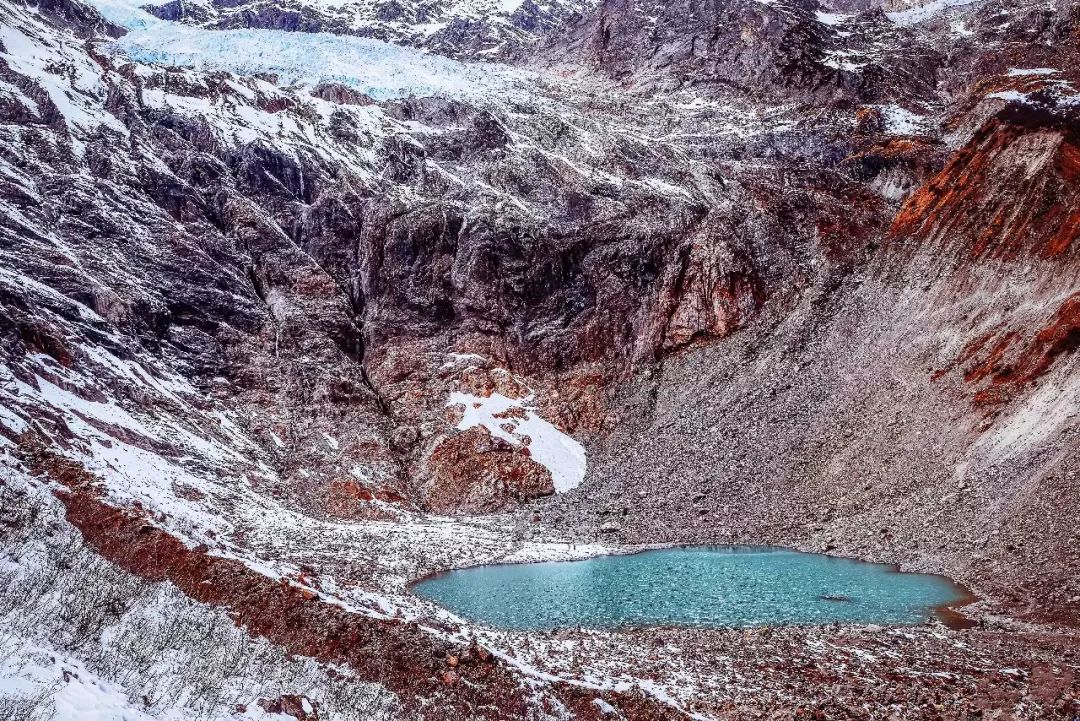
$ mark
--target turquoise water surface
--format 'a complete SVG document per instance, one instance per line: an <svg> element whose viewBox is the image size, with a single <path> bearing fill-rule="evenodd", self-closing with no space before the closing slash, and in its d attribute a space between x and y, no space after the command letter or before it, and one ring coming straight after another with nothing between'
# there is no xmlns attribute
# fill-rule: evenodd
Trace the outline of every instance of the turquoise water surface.
<svg viewBox="0 0 1080 721"><path fill-rule="evenodd" d="M742 547L690 547L646 551L630 555L603 556L582 561L495 565L452 571L418 582L412 591L472 621L503 628L548 629L565 627L608 628L626 626L687 626L704 627L842 623L918 624L928 619L934 607L961 601L964 590L941 576L895 572L890 566L779 549Z"/></svg>

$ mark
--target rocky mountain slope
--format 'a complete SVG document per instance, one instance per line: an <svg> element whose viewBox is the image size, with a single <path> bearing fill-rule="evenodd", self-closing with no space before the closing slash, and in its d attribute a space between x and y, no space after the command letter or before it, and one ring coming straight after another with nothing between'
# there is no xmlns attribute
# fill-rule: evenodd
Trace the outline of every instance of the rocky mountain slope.
<svg viewBox="0 0 1080 721"><path fill-rule="evenodd" d="M1079 8L1063 2L818 3L811 0L533 5L219 4L0 0L0 599L0 717L73 718L92 706L102 718L320 719L431 718L974 718L1007 707L1016 719L1073 718L1078 709L1080 386ZM823 629L520 633L471 625L408 593L410 580L455 565L593 554L629 545L678 542L769 543L849 555L952 576L978 597L961 612L976 628Z"/></svg>

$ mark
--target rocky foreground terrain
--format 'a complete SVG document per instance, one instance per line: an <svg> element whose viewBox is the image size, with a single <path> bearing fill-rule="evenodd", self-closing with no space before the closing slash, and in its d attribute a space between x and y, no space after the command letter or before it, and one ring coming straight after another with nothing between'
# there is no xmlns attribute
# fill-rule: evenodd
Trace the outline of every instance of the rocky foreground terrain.
<svg viewBox="0 0 1080 721"><path fill-rule="evenodd" d="M0 719L155 719L1070 719L1080 715L1080 4L1063 0L858 0L514 2L137 2L133 0L0 0ZM972 591L972 601L923 626L507 631L466 622L409 592L409 582L438 570L490 562L573 558L671 543L769 544L867 559L950 576Z"/></svg>

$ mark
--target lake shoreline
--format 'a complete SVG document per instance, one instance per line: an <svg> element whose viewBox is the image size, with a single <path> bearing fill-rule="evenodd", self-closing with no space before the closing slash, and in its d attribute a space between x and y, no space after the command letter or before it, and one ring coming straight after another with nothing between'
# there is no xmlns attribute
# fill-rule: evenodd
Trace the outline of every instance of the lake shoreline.
<svg viewBox="0 0 1080 721"><path fill-rule="evenodd" d="M426 574L407 583L406 590L418 598L433 603L459 617L467 624L504 630L516 629L466 616L440 602L436 597L416 592L419 586L453 574L482 568L493 570L527 566L569 565L605 558L630 557L664 550L722 551L732 555L778 553L841 561L879 567L889 574L932 578L945 583L956 598L943 603L926 605L927 615L923 620L909 623L892 621L836 620L804 621L784 620L772 623L649 623L581 624L539 629L520 627L515 630L550 630L562 628L575 628L605 632L627 632L645 629L729 628L826 627L831 626L856 627L907 628L931 624L936 620L954 631L974 627L977 623L963 614L958 608L974 603L980 598L964 585L942 574L905 571L896 563L882 563L826 553L812 552L790 547L752 544L652 544L637 546L605 547L585 545L586 555L574 554L574 544L566 544L568 553L559 553L554 543L547 543L549 553L514 559L515 552L496 562L473 564L439 570ZM850 603L855 599L845 594L824 593L817 598L831 603L841 598Z"/></svg>

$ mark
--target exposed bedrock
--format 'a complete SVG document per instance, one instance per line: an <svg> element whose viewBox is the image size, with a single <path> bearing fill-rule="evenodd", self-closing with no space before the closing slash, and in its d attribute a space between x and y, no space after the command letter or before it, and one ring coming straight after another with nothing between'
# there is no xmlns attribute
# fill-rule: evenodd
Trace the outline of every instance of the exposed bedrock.
<svg viewBox="0 0 1080 721"><path fill-rule="evenodd" d="M934 47L920 42L892 23L879 8L862 9L847 16L842 30L836 21L818 22L826 6L814 0L768 3L754 0L650 3L639 0L604 0L597 10L551 41L545 57L556 66L586 67L635 86L653 89L687 87L704 94L736 91L764 100L814 103L820 108L851 107L852 103L903 99L907 104L931 99L943 59Z"/></svg>

